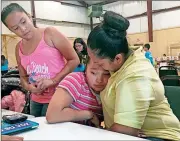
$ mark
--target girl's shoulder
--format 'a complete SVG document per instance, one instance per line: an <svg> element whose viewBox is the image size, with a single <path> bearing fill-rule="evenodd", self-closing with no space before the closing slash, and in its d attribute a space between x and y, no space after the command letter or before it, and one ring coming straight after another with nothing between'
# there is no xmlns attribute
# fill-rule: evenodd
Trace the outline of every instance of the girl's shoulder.
<svg viewBox="0 0 180 141"><path fill-rule="evenodd" d="M88 85L86 79L85 73L83 72L73 72L69 74L62 80L64 81L68 81L72 84L76 84L86 87Z"/></svg>
<svg viewBox="0 0 180 141"><path fill-rule="evenodd" d="M76 79L78 82L82 82L85 81L85 73L83 72L73 72L69 74L65 77L68 77L72 79Z"/></svg>
<svg viewBox="0 0 180 141"><path fill-rule="evenodd" d="M48 27L44 28L41 28L41 29L44 33L46 35L52 35L54 31L58 31L57 30L55 27Z"/></svg>
<svg viewBox="0 0 180 141"><path fill-rule="evenodd" d="M53 38L54 40L58 31L59 32L56 28L52 27L48 27L40 29L43 30L44 41L50 46L54 46L53 42Z"/></svg>

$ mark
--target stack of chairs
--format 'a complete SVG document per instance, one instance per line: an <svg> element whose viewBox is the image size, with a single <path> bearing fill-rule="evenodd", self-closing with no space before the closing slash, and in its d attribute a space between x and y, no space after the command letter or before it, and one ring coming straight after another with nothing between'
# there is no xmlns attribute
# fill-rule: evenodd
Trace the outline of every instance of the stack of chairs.
<svg viewBox="0 0 180 141"><path fill-rule="evenodd" d="M180 76L178 76L178 72L176 68L172 66L163 66L159 68L159 76L164 86L165 90L165 96L166 96L172 110L175 115L179 120L180 122Z"/></svg>
<svg viewBox="0 0 180 141"><path fill-rule="evenodd" d="M172 66L161 66L159 69L159 76L165 86L180 86L180 76L179 78L178 73L177 68L176 68Z"/></svg>
<svg viewBox="0 0 180 141"><path fill-rule="evenodd" d="M176 86L165 86L165 96L166 96L172 110L175 115L179 120L180 122L180 87Z"/></svg>

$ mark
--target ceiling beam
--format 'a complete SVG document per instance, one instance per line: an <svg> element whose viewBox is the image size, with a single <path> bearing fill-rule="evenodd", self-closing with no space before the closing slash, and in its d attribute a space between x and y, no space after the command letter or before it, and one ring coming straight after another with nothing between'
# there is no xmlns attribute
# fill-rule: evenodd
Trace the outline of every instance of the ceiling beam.
<svg viewBox="0 0 180 141"><path fill-rule="evenodd" d="M91 32L93 29L93 19L94 18L90 17L90 24Z"/></svg>
<svg viewBox="0 0 180 141"><path fill-rule="evenodd" d="M104 5L116 2L120 1L118 0L108 0L94 4L92 5Z"/></svg>
<svg viewBox="0 0 180 141"><path fill-rule="evenodd" d="M50 22L54 24L74 24L79 25L88 26L89 28L90 24L88 23L81 23L77 22L65 21L52 20L48 19L37 18L33 18L33 20L36 20L38 22L47 22L45 23Z"/></svg>
<svg viewBox="0 0 180 141"><path fill-rule="evenodd" d="M152 0L147 0L147 10L148 24L148 30L149 42L153 42L153 28L152 15Z"/></svg>
<svg viewBox="0 0 180 141"><path fill-rule="evenodd" d="M31 0L31 12L32 18L36 18L35 5L35 4L34 0ZM33 19L33 23L36 28L36 21L34 20Z"/></svg>
<svg viewBox="0 0 180 141"><path fill-rule="evenodd" d="M78 0L78 2L87 8L88 8L89 5L84 1L82 0Z"/></svg>
<svg viewBox="0 0 180 141"><path fill-rule="evenodd" d="M54 0L52 1L59 2L63 5L72 6L80 7L84 7L87 8L83 5L80 5L66 2L59 0Z"/></svg>
<svg viewBox="0 0 180 141"><path fill-rule="evenodd" d="M152 9L152 14L156 14L166 12L177 10L180 10L180 6L177 6L173 7L163 9L153 10ZM130 19L139 18L140 17L148 15L147 14L147 12L144 12L144 13L133 15L125 18Z"/></svg>
<svg viewBox="0 0 180 141"><path fill-rule="evenodd" d="M176 7L164 8L165 9L152 10L152 14L157 14L161 13L168 12L176 10L180 10L180 6L174 6ZM125 17L126 18L129 20L130 19L139 18L145 16L147 16L147 12L144 12L140 14L136 14L131 16ZM97 23L93 25L95 25L95 26L99 24L100 23Z"/></svg>

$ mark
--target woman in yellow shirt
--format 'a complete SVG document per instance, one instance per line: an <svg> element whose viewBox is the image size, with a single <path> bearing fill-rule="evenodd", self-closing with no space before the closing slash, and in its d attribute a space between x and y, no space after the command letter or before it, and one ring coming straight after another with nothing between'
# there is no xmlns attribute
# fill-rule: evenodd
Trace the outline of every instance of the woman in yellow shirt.
<svg viewBox="0 0 180 141"><path fill-rule="evenodd" d="M92 30L88 38L88 53L92 60L106 70L108 70L112 73L105 90L101 94L101 98L103 107L104 119L106 128L113 131L130 135L137 136L139 130L142 130L149 140L180 140L180 124L177 118L173 113L164 94L164 87L158 75L153 67L149 61L147 60L142 52L142 48L135 50L129 49L127 40L126 35L126 31L129 26L129 21L120 15L113 12L107 11L104 15L104 21L99 25Z"/></svg>

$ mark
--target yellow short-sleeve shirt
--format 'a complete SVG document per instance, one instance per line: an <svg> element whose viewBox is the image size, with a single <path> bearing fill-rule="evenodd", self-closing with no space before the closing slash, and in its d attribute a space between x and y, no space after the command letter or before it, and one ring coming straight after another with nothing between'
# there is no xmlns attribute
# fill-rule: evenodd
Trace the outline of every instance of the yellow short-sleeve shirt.
<svg viewBox="0 0 180 141"><path fill-rule="evenodd" d="M117 123L123 125L139 129L142 129L145 134L150 137L154 137L172 140L180 140L180 124L178 120L172 111L164 94L164 87L157 73L149 61L145 57L141 50L143 49L139 48L131 54L121 68L116 72L112 74L109 80L105 90L101 94L101 99L103 107L105 126L109 129L113 123Z"/></svg>

